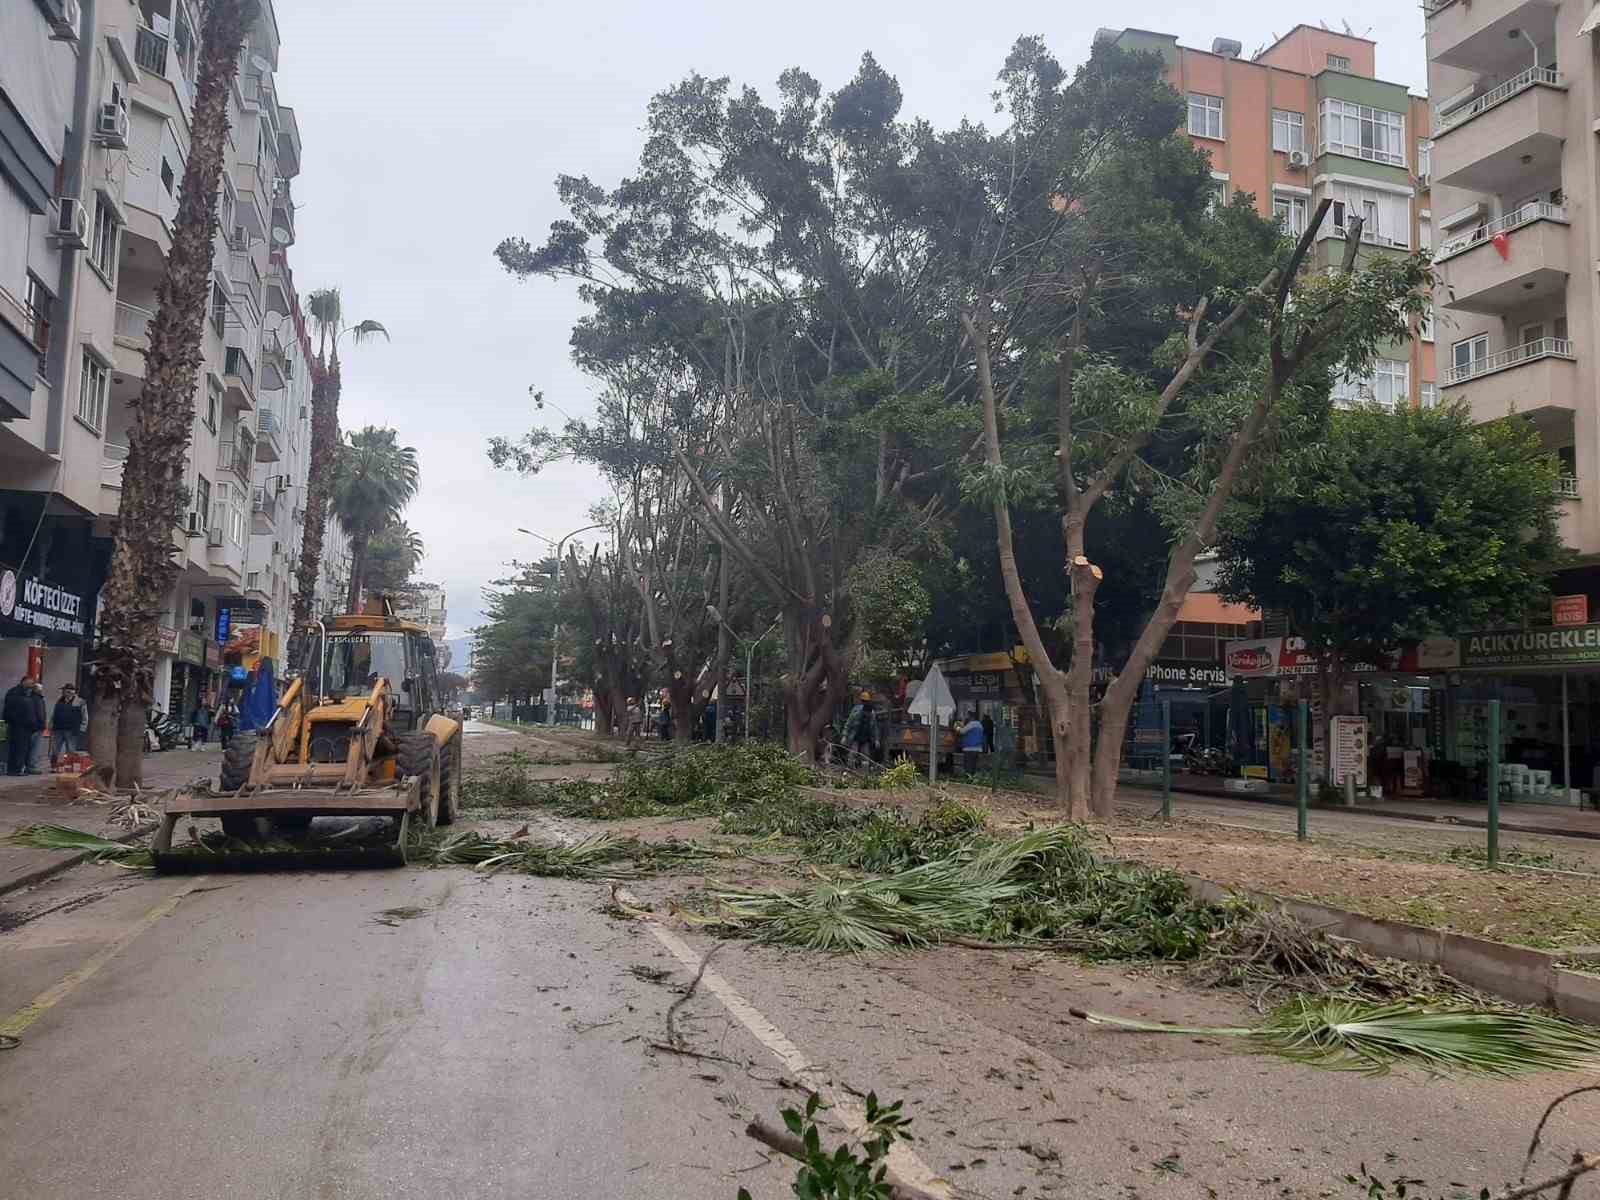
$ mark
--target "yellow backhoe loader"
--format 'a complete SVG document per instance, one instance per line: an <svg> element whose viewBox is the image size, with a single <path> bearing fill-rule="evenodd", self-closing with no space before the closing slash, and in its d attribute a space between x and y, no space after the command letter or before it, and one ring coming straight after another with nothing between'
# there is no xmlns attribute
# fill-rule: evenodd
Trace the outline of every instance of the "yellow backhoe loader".
<svg viewBox="0 0 1600 1200"><path fill-rule="evenodd" d="M450 824L459 812L462 762L462 724L442 713L434 646L421 626L396 618L385 601L377 600L363 613L336 616L307 630L305 659L263 730L236 735L225 752L217 791L182 793L170 800L152 847L160 870L208 870L223 866L268 867L311 863L333 865L403 863L408 833L418 822L427 826ZM172 849L173 835L181 817L220 817L226 838ZM352 822L326 835L311 830L316 817L381 817L392 823Z"/></svg>

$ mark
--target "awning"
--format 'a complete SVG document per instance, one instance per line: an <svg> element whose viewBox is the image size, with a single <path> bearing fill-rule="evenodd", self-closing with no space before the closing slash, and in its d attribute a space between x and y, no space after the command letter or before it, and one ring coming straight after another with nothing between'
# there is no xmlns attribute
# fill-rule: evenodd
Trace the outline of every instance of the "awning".
<svg viewBox="0 0 1600 1200"><path fill-rule="evenodd" d="M1577 32L1579 37L1592 34L1600 27L1600 6L1596 6L1585 19Z"/></svg>

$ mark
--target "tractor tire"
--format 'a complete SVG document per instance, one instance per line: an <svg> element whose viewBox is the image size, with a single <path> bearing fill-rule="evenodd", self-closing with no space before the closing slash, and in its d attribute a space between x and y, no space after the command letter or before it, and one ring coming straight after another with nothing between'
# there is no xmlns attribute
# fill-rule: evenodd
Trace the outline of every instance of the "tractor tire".
<svg viewBox="0 0 1600 1200"><path fill-rule="evenodd" d="M430 826L434 824L434 807L430 799L435 785L435 772L438 755L437 741L433 735L424 731L399 734L396 766L399 776L406 778L417 778L421 780L421 793L423 797L423 823Z"/></svg>
<svg viewBox="0 0 1600 1200"><path fill-rule="evenodd" d="M437 824L442 825L452 824L460 814L462 778L462 736L458 733L440 752L440 797Z"/></svg>
<svg viewBox="0 0 1600 1200"><path fill-rule="evenodd" d="M248 783L257 744L257 737L254 733L234 735L224 753L219 778L220 790L232 793Z"/></svg>

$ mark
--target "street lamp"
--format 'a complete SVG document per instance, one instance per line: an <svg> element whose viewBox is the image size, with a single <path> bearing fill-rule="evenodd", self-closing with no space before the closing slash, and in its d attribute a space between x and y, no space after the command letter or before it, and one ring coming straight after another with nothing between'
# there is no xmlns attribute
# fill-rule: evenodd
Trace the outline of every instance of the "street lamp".
<svg viewBox="0 0 1600 1200"><path fill-rule="evenodd" d="M517 527L517 532L538 538L556 546L554 585L554 601L558 606L559 600L561 561L565 542L576 534L605 527L605 523L594 523L571 531L557 540L521 527ZM555 724L555 707L559 625L553 620L552 627L552 647L551 680L547 713L547 726L553 728Z"/></svg>

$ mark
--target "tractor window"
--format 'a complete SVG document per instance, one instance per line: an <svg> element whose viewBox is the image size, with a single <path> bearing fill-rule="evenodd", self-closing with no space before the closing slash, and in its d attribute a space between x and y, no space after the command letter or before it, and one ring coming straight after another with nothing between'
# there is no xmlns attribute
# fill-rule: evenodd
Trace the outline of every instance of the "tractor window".
<svg viewBox="0 0 1600 1200"><path fill-rule="evenodd" d="M391 692L400 707L411 707L410 697L403 691L402 684L407 675L404 639L402 635L378 633L335 636L329 638L327 695L347 698L369 692L380 676L388 680Z"/></svg>

